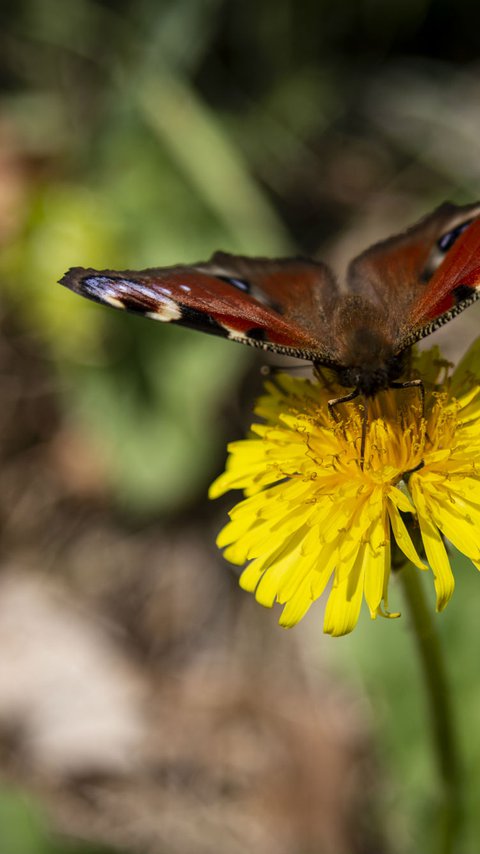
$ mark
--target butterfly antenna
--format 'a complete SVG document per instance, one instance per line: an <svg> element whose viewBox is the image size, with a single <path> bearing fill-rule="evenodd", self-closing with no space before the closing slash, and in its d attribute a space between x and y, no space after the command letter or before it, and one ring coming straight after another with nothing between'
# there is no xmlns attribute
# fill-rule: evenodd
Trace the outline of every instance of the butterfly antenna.
<svg viewBox="0 0 480 854"><path fill-rule="evenodd" d="M288 372L300 370L308 371L310 366L306 363L299 365L265 365L261 366L260 371L260 375L265 376L275 375L283 372Z"/></svg>
<svg viewBox="0 0 480 854"><path fill-rule="evenodd" d="M333 391L333 387L329 377L322 371L321 365L317 362L313 362L313 370L314 374L323 384L328 390Z"/></svg>

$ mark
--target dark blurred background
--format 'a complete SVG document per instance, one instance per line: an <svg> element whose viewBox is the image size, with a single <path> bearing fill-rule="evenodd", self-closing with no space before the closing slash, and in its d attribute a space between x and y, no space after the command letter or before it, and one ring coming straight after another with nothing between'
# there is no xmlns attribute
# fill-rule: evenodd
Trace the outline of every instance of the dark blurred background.
<svg viewBox="0 0 480 854"><path fill-rule="evenodd" d="M277 627L277 613L263 610L237 589L236 574L217 554L213 541L234 499L208 504L207 485L223 467L226 441L243 435L261 382L262 354L182 329L163 327L90 304L55 284L69 266L136 268L207 259L215 249L266 255L305 253L331 261L341 273L352 254L401 229L445 199L464 204L480 198L480 6L465 0L406 0L383 3L378 0L118 0L20 0L2 3L0 41L0 854L211 854L372 854L426 851L437 797L428 721L407 620L371 622L366 611L353 635L340 640L323 637L320 602L292 633ZM465 761L466 822L461 852L478 851L480 750L477 607L480 583L467 561L456 558L457 592L438 624L448 652ZM453 356L475 335L479 318L474 306L436 337ZM400 591L392 589L392 606L401 608ZM427 577L428 595L434 608L432 578Z"/></svg>

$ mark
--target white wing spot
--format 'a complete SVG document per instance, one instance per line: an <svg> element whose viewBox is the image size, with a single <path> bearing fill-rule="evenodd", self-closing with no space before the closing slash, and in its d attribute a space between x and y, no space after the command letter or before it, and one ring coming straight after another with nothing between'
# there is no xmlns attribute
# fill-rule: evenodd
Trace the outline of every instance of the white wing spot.
<svg viewBox="0 0 480 854"><path fill-rule="evenodd" d="M223 328L225 329L228 334L228 338L236 340L241 339L247 339L247 335L244 332L233 329L222 323Z"/></svg>
<svg viewBox="0 0 480 854"><path fill-rule="evenodd" d="M151 319L164 322L168 322L180 320L182 316L181 308L173 301L165 298L158 307L156 311L150 311L145 313L145 316Z"/></svg>
<svg viewBox="0 0 480 854"><path fill-rule="evenodd" d="M192 290L191 289L189 286L182 284L179 286L181 290L188 293Z"/></svg>
<svg viewBox="0 0 480 854"><path fill-rule="evenodd" d="M123 302L118 298L103 292L102 297L103 301L115 308L125 310L125 306Z"/></svg>

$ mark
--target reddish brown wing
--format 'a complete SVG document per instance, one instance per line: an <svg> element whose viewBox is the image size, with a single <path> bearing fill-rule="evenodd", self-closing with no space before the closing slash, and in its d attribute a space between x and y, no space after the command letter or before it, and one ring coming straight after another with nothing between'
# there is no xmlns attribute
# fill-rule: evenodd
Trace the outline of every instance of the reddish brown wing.
<svg viewBox="0 0 480 854"><path fill-rule="evenodd" d="M398 352L431 332L464 308L477 298L478 293L475 289L475 271L480 265L478 219L480 212L480 203L461 207L445 203L405 232L373 246L351 263L348 274L348 290L361 294L381 308L385 318L385 325L394 350Z"/></svg>
<svg viewBox="0 0 480 854"><path fill-rule="evenodd" d="M455 243L427 286L423 295L413 307L409 319L407 333L412 343L428 334L455 316L473 302L480 298L480 219L475 219L463 232Z"/></svg>
<svg viewBox="0 0 480 854"><path fill-rule="evenodd" d="M98 302L143 315L156 320L175 323L265 349L327 364L335 364L334 348L328 318L330 307L336 296L336 284L325 265L302 259L252 259L216 253L209 262L188 266L149 269L141 271L117 271L71 268L60 282L72 290Z"/></svg>

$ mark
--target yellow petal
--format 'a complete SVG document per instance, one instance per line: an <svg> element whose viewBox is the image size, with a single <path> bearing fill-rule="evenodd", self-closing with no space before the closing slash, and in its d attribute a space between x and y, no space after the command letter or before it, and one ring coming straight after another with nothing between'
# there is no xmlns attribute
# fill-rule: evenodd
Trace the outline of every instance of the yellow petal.
<svg viewBox="0 0 480 854"><path fill-rule="evenodd" d="M283 609L279 622L280 625L285 628L291 628L301 620L311 606L313 600L311 599L310 590L309 578L307 577L295 596L287 602Z"/></svg>
<svg viewBox="0 0 480 854"><path fill-rule="evenodd" d="M418 487L414 487L414 498L418 511L419 524L427 558L433 573L437 602L437 611L443 610L452 596L455 584L448 557L442 538L428 511L422 492Z"/></svg>
<svg viewBox="0 0 480 854"><path fill-rule="evenodd" d="M442 505L427 499L427 505L431 511L432 517L436 525L447 539L468 557L474 560L480 560L480 514L472 513L464 515L455 508L446 508Z"/></svg>
<svg viewBox="0 0 480 854"><path fill-rule="evenodd" d="M261 578L265 570L263 566L259 565L261 561L252 561L243 571L239 579L239 586L247 592L254 593Z"/></svg>
<svg viewBox="0 0 480 854"><path fill-rule="evenodd" d="M387 560L390 556L388 547L386 528L387 528L386 509L380 512L377 522L372 525L368 535L368 543L365 549L364 565L365 576L364 593L372 617L374 618L384 595L384 589L385 577L389 567Z"/></svg>
<svg viewBox="0 0 480 854"><path fill-rule="evenodd" d="M302 583L309 570L308 566L300 560L298 550L288 553L282 560L277 561L269 568L265 571L260 580L255 592L255 597L259 603L267 607L272 607L277 597L283 581L287 579L291 587L291 596L293 597L297 589Z"/></svg>
<svg viewBox="0 0 480 854"><path fill-rule="evenodd" d="M406 486L402 480L403 488L400 488L392 486L388 491L388 497L399 510L405 513L407 512L414 513L415 509L414 505L407 491Z"/></svg>
<svg viewBox="0 0 480 854"><path fill-rule="evenodd" d="M422 562L412 541L409 533L396 507L389 503L387 506L389 516L396 543L410 561L420 569L427 569L428 567Z"/></svg>
<svg viewBox="0 0 480 854"><path fill-rule="evenodd" d="M365 546L359 548L354 564L348 576L340 584L335 580L327 602L324 621L324 632L333 636L341 636L352 631L358 620L363 594L364 570L363 566Z"/></svg>

